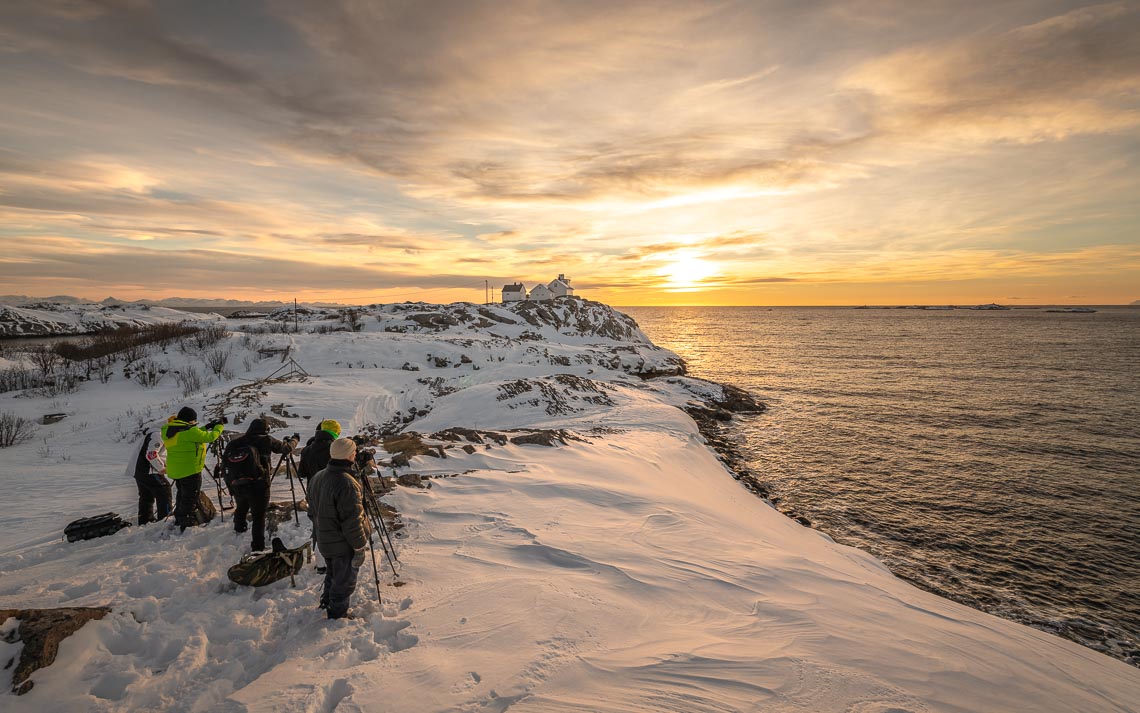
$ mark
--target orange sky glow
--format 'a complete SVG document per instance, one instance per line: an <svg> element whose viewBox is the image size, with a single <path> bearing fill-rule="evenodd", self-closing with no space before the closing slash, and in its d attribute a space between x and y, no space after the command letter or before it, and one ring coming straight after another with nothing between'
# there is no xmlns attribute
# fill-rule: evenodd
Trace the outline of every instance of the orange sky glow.
<svg viewBox="0 0 1140 713"><path fill-rule="evenodd" d="M47 1L3 3L0 25L0 294L128 299L178 297L345 302L484 301L485 288L522 280L528 287L565 273L581 296L617 305L1121 304L1140 298L1140 7L1130 2L908 2L897 0L691 2L496 1L199 3Z"/></svg>

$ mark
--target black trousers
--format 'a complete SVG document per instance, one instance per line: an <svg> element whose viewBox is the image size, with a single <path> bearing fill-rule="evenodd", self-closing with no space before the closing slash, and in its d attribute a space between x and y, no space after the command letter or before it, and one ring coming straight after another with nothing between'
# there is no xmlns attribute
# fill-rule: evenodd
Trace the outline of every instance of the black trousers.
<svg viewBox="0 0 1140 713"><path fill-rule="evenodd" d="M172 491L170 482L162 475L155 473L149 473L144 476L135 476L139 495L138 514L138 524L141 525L164 519L170 514L172 506Z"/></svg>
<svg viewBox="0 0 1140 713"><path fill-rule="evenodd" d="M252 513L252 551L265 550L265 517L270 498L270 488L268 483L257 481L250 483L244 483L230 488L235 501L234 526L235 532L245 532L247 524L246 519L248 514Z"/></svg>
<svg viewBox="0 0 1140 713"><path fill-rule="evenodd" d="M320 604L327 609L327 618L332 619L344 617L348 611L350 598L356 587L359 568L352 565L353 555L341 557L326 558L326 570L323 590Z"/></svg>
<svg viewBox="0 0 1140 713"><path fill-rule="evenodd" d="M184 528L194 524L190 516L195 511L198 502L202 479L201 472L175 480L176 494L174 512L175 524Z"/></svg>

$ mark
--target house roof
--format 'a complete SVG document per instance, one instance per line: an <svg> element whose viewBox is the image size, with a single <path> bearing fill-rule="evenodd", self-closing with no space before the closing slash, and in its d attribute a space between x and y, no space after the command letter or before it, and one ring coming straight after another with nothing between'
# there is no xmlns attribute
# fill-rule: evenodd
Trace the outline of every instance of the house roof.
<svg viewBox="0 0 1140 713"><path fill-rule="evenodd" d="M507 292L519 292L524 290L524 286L521 284L511 284L509 285L505 285L502 289L502 291Z"/></svg>

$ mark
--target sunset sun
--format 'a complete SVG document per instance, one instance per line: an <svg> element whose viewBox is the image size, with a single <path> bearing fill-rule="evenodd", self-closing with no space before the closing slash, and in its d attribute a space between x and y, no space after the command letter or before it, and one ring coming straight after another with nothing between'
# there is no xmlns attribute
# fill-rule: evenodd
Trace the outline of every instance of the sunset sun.
<svg viewBox="0 0 1140 713"><path fill-rule="evenodd" d="M661 273L666 279L665 289L674 292L687 292L699 290L707 279L718 274L719 270L717 265L701 258L695 257L680 257L664 267Z"/></svg>

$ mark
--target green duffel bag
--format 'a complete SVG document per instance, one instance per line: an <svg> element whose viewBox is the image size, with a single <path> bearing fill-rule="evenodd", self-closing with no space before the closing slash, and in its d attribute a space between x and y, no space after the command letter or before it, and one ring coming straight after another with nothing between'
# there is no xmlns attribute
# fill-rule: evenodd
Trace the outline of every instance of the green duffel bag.
<svg viewBox="0 0 1140 713"><path fill-rule="evenodd" d="M290 549L285 547L279 538L274 538L272 542L273 550L269 552L247 554L236 564L229 568L227 575L230 580L239 585L259 587L281 580L286 576L290 577L292 586L296 586L294 575L299 573L304 563L312 558L312 542L308 541L298 548Z"/></svg>

